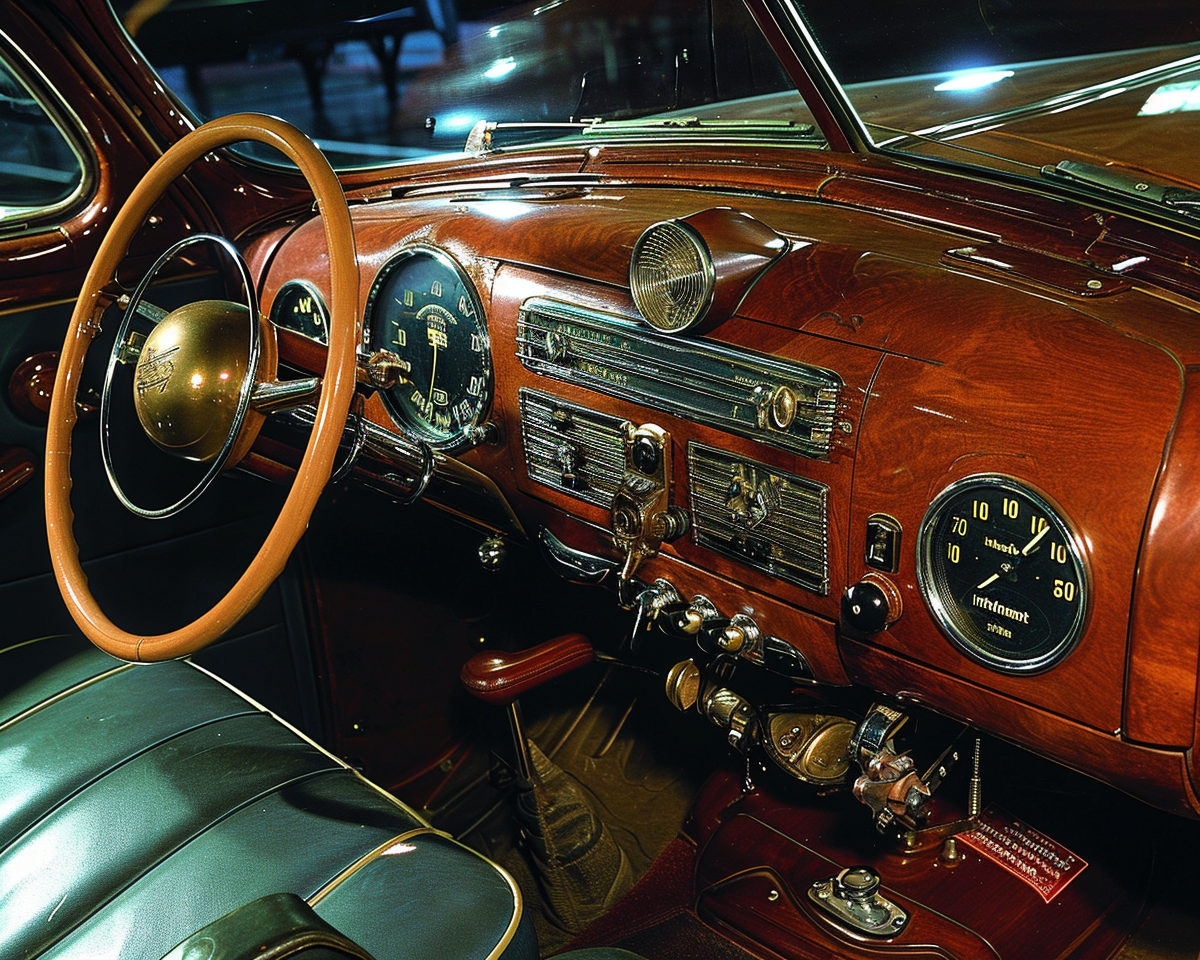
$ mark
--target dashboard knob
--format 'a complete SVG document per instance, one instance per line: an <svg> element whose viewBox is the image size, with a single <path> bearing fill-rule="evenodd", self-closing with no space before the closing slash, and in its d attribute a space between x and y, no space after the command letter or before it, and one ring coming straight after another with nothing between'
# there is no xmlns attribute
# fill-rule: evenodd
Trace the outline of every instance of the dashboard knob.
<svg viewBox="0 0 1200 960"><path fill-rule="evenodd" d="M798 399L794 390L786 385L777 386L771 396L769 414L770 423L776 430L788 430L796 418L798 406Z"/></svg>
<svg viewBox="0 0 1200 960"><path fill-rule="evenodd" d="M709 653L715 654L723 652L730 653L737 653L745 643L745 633L738 627L733 625L731 619L716 617L704 621L698 631L698 641L702 649Z"/></svg>
<svg viewBox="0 0 1200 960"><path fill-rule="evenodd" d="M752 618L744 614L737 614L729 619L717 617L706 620L700 630L700 646L708 652L736 654L751 647L757 648L757 642L760 636L759 628Z"/></svg>
<svg viewBox="0 0 1200 960"><path fill-rule="evenodd" d="M863 866L845 869L839 876L838 880L847 899L860 903L870 903L879 889L881 881L879 875L869 867Z"/></svg>
<svg viewBox="0 0 1200 960"><path fill-rule="evenodd" d="M853 633L864 635L878 633L897 618L898 611L894 610L889 595L876 579L865 579L847 588L841 599L841 618L843 626Z"/></svg>
<svg viewBox="0 0 1200 960"><path fill-rule="evenodd" d="M720 616L718 612L711 602L705 597L697 595L688 603L663 604L656 621L665 633L683 638L697 637L705 623Z"/></svg>
<svg viewBox="0 0 1200 960"><path fill-rule="evenodd" d="M478 548L478 558L482 567L486 570L493 571L500 569L504 564L507 558L507 548L502 538L494 536L484 540Z"/></svg>

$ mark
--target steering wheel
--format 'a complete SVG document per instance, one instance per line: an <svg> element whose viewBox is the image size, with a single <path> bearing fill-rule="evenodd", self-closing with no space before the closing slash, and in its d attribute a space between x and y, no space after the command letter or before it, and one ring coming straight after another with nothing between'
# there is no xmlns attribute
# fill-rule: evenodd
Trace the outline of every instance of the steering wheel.
<svg viewBox="0 0 1200 960"><path fill-rule="evenodd" d="M281 119L241 113L214 120L187 134L155 162L119 211L88 272L67 331L52 395L45 459L45 502L48 540L56 579L69 612L82 632L103 651L129 661L158 661L187 656L220 637L257 603L281 570L305 530L317 501L330 476L354 392L358 285L354 239L349 212L339 181L322 153L303 133ZM329 254L331 292L328 352L313 430L287 498L273 526L253 560L227 594L199 619L156 637L128 633L108 620L91 594L81 565L72 526L70 459L72 430L76 421L76 397L86 353L99 328L101 315L112 303L111 283L130 243L165 190L194 161L220 147L247 139L274 147L290 158L305 176L322 217Z"/></svg>

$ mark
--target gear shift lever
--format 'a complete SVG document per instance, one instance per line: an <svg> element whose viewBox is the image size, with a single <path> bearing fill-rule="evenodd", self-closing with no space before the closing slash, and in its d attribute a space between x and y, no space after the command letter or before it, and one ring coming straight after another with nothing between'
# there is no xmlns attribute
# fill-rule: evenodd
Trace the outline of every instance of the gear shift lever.
<svg viewBox="0 0 1200 960"><path fill-rule="evenodd" d="M539 685L594 661L592 644L581 634L567 634L519 653L487 651L474 656L463 668L461 678L468 691L483 701L507 708L520 775L514 812L532 865L545 889L545 908L552 924L573 934L609 909L634 882L628 859L575 780L559 768L525 737L517 697Z"/></svg>
<svg viewBox="0 0 1200 960"><path fill-rule="evenodd" d="M523 728L518 700L521 695L553 679L593 662L594 650L589 640L581 634L566 634L526 650L516 652L484 651L474 656L464 665L460 677L467 691L484 702L506 708L513 738L519 775L528 782L533 779L533 766Z"/></svg>

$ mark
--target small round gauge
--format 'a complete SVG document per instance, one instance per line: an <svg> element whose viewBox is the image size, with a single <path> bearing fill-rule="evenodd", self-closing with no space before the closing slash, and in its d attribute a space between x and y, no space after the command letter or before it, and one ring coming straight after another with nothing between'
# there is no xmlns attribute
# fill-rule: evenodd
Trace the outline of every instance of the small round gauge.
<svg viewBox="0 0 1200 960"><path fill-rule="evenodd" d="M487 412L491 395L492 370L489 342L482 309L475 288L458 265L444 252L427 246L414 246L399 253L383 266L373 286L366 307L366 337L371 351L390 350L411 366L411 372L382 395L386 406L399 423L435 447L450 448L466 443Z"/></svg>
<svg viewBox="0 0 1200 960"><path fill-rule="evenodd" d="M272 303L270 320L277 326L300 334L321 343L327 343L329 315L324 299L313 285L304 280L293 280L284 284L277 293Z"/></svg>
<svg viewBox="0 0 1200 960"><path fill-rule="evenodd" d="M1001 475L977 475L952 484L933 501L922 522L917 544L917 569L920 588L931 611L945 634L969 657L997 671L1028 674L1050 668L1070 652L1083 630L1089 606L1089 578L1081 543L1063 516L1046 498L1022 482Z"/></svg>

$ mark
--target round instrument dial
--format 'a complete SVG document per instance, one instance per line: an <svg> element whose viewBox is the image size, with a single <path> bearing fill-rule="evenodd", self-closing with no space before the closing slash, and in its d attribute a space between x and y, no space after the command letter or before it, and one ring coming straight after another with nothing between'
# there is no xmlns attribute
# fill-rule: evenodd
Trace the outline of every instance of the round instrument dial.
<svg viewBox="0 0 1200 960"><path fill-rule="evenodd" d="M383 266L372 288L366 307L367 342L372 351L389 350L411 365L411 373L382 395L386 406L399 423L437 448L449 448L468 442L488 410L491 394L492 371L489 341L482 307L471 281L448 255L434 248L419 246L404 250Z"/></svg>
<svg viewBox="0 0 1200 960"><path fill-rule="evenodd" d="M1081 544L1059 511L1031 487L1009 477L982 474L954 483L937 497L926 514L918 535L918 580L926 602L943 631L968 657L1001 672L1028 673L1048 669L1070 653L1086 622L1089 600L1089 578Z"/></svg>
<svg viewBox="0 0 1200 960"><path fill-rule="evenodd" d="M275 325L295 332L321 343L327 343L328 333L329 313L323 298L313 285L304 280L293 280L284 284L277 293L272 303L270 319Z"/></svg>

